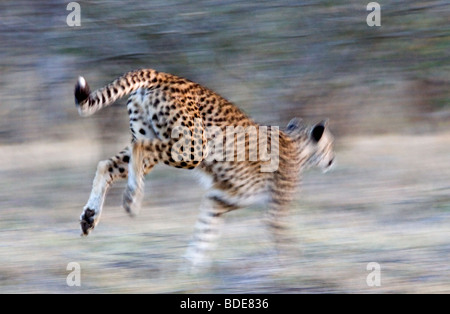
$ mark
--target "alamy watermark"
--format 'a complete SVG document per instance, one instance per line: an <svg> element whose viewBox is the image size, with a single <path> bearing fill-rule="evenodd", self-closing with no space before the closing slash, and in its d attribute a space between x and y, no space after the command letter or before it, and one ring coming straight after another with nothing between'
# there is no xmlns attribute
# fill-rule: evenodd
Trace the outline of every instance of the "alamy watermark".
<svg viewBox="0 0 450 314"><path fill-rule="evenodd" d="M66 270L71 272L67 275L66 280L66 284L70 287L72 287L77 286L77 287L81 286L81 267L79 263L75 262L71 262L67 264Z"/></svg>
<svg viewBox="0 0 450 314"><path fill-rule="evenodd" d="M381 265L375 262L371 262L367 264L366 269L368 271L372 271L367 275L366 279L366 282L369 287L380 287L381 285Z"/></svg>
<svg viewBox="0 0 450 314"><path fill-rule="evenodd" d="M375 26L380 27L381 25L381 7L379 3L375 2L370 2L367 6L366 10L372 12L367 15L366 22L369 27L371 27Z"/></svg>
<svg viewBox="0 0 450 314"><path fill-rule="evenodd" d="M201 127L203 123L202 119L196 119L194 124L195 128L190 128L186 126L178 126L173 129L170 137L177 140L172 147L171 152L172 159L177 162L187 162L196 161L200 162L204 159L209 162L214 161L234 161L238 162L245 161L256 162L261 161L260 172L273 172L277 170L279 165L279 129L276 125L272 127L251 125L246 127L240 126L227 126L223 129L218 126L211 126ZM203 140L207 143L203 146Z"/></svg>
<svg viewBox="0 0 450 314"><path fill-rule="evenodd" d="M81 26L81 5L77 2L71 2L67 4L66 10L71 12L67 15L66 22L68 26L73 27L77 27ZM380 27L381 25L381 5L377 2L371 2L367 4L366 10L371 12L367 15L366 21L367 25L371 27L375 26Z"/></svg>
<svg viewBox="0 0 450 314"><path fill-rule="evenodd" d="M66 22L69 27L81 26L81 7L79 3L75 2L71 2L67 4L66 10L72 12L67 15Z"/></svg>

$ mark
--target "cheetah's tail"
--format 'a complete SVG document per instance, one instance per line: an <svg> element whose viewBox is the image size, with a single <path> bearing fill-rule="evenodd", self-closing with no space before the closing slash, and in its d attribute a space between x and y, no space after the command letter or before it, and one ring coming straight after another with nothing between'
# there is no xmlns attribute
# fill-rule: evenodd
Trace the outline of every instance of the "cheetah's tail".
<svg viewBox="0 0 450 314"><path fill-rule="evenodd" d="M75 103L81 116L87 116L91 115L102 108L111 104L118 99L135 91L143 87L150 88L159 81L158 78L159 74L156 70L149 69L140 70L129 72L118 78L111 83L102 88L91 92L90 88L85 79L80 76L75 86Z"/></svg>

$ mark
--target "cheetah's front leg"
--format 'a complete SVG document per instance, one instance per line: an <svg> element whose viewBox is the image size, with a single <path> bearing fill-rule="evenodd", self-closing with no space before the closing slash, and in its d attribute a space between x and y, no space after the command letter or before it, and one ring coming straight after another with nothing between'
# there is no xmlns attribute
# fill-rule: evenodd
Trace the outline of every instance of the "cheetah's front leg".
<svg viewBox="0 0 450 314"><path fill-rule="evenodd" d="M188 248L185 254L185 258L189 261L192 270L197 270L209 264L208 253L213 250L220 232L220 227L223 220L223 214L239 208L239 206L228 202L225 198L221 198L213 189L204 199L201 206L201 212L196 224L193 239Z"/></svg>
<svg viewBox="0 0 450 314"><path fill-rule="evenodd" d="M284 173L279 173L277 176L272 188L271 199L269 205L268 219L267 222L272 236L275 243L275 247L278 255L283 258L295 255L296 250L298 252L296 239L292 231L293 230L292 221L289 217L289 204L292 202L295 191L298 184L298 178L294 176L288 177L292 174Z"/></svg>
<svg viewBox="0 0 450 314"><path fill-rule="evenodd" d="M118 178L126 178L128 173L128 165L130 158L130 151L128 147L116 156L98 163L97 169L89 199L83 210L80 219L81 231L82 229L82 235L88 235L91 230L98 224L107 190Z"/></svg>

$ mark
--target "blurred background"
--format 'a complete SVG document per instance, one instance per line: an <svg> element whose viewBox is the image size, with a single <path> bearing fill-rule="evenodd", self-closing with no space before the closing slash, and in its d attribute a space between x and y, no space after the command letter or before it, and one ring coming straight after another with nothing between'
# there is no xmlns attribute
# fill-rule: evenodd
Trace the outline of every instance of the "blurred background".
<svg viewBox="0 0 450 314"><path fill-rule="evenodd" d="M446 1L377 1L381 6L381 27L368 27L365 1L216 1L78 1L81 8L81 27L71 27L66 23L69 1L53 0L0 1L0 293L107 293L111 292L184 293L299 293L346 292L450 293L450 3ZM145 203L138 218L129 218L121 207L123 181L110 189L100 224L88 238L80 238L78 218L89 195L97 163L119 152L130 140L124 99L89 118L79 118L73 99L73 90L77 77L83 74L93 89L101 87L126 71L148 67L189 78L220 93L262 124L284 126L295 115L312 124L327 117L336 139L337 165L333 171L324 175L317 171L307 172L291 212L301 254L281 267L263 222L264 208L254 207L229 214L210 270L195 275L177 271L184 263L182 255L191 237L203 191L190 172L159 166L147 178ZM66 285L67 263L78 262L81 268L81 287L70 287ZM369 287L366 282L370 261L381 265L381 287Z"/></svg>

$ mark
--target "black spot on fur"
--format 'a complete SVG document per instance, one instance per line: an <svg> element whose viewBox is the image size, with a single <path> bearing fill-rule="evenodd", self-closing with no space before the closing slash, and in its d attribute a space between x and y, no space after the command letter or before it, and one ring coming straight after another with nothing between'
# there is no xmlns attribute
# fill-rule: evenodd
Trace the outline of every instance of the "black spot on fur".
<svg viewBox="0 0 450 314"><path fill-rule="evenodd" d="M145 135L146 133L146 131L145 130L141 128L139 131L140 134Z"/></svg>

